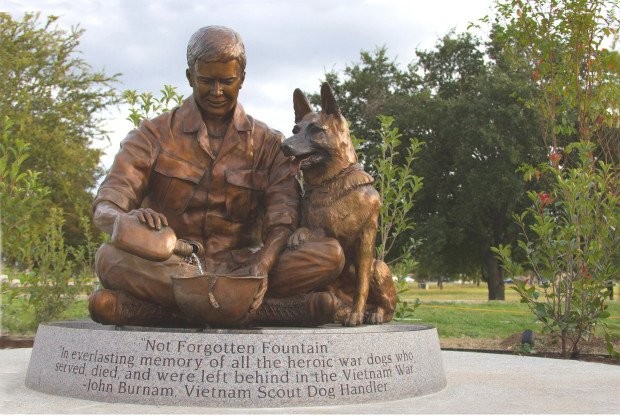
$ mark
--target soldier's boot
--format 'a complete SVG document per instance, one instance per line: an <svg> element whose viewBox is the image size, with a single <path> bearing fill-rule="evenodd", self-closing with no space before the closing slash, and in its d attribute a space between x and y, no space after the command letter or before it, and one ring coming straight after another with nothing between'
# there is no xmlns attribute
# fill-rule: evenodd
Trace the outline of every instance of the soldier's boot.
<svg viewBox="0 0 620 416"><path fill-rule="evenodd" d="M153 303L144 301L136 298L125 292L106 289L100 289L90 295L88 301L88 308L92 320L99 323L107 325L128 326L173 327L191 327L195 326L188 320L176 313Z"/></svg>
<svg viewBox="0 0 620 416"><path fill-rule="evenodd" d="M319 326L325 324L334 322L335 314L338 301L332 293L326 292L318 292L284 298L264 298L260 306L252 312L246 321L246 325L280 325L303 326Z"/></svg>

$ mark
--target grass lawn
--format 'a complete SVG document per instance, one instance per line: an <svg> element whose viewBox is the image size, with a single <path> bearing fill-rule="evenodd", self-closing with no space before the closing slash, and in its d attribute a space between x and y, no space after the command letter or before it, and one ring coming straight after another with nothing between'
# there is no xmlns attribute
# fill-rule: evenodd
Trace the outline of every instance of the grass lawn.
<svg viewBox="0 0 620 416"><path fill-rule="evenodd" d="M518 332L522 332L527 329L531 329L537 332L540 330L541 325L533 322L533 317L528 311L526 305L513 302L507 303L494 301L482 304L469 304L449 302L435 302L423 301L414 314L413 322L417 322L436 326L441 337L501 338L505 338Z"/></svg>
<svg viewBox="0 0 620 416"><path fill-rule="evenodd" d="M440 337L505 338L516 333L520 333L527 329L540 332L543 325L534 321L534 317L525 304L520 303L518 294L507 285L506 292L506 301L487 301L487 291L485 286L475 287L474 285L444 284L444 290L437 289L436 285L431 287L427 290L419 289L413 284L403 298L412 300L419 298L423 304L416 309L412 322L428 324L437 327ZM620 337L620 301L618 301L618 289L614 301L606 302L611 315L606 321L611 334L615 337Z"/></svg>
<svg viewBox="0 0 620 416"><path fill-rule="evenodd" d="M406 297L414 299L418 298L422 301L475 301L486 302L488 298L488 290L486 284L481 283L479 287L473 284L466 284L466 285L451 283L444 283L444 289L439 289L436 283L432 282L427 289L419 289L416 283L410 283ZM510 285L506 285L505 296L507 301L519 301L520 297L516 291L512 290Z"/></svg>
<svg viewBox="0 0 620 416"><path fill-rule="evenodd" d="M506 301L487 301L487 290L485 284L478 287L474 285L444 284L444 289L440 290L434 285L427 290L419 289L416 284L411 284L409 290L403 297L410 300L419 298L423 304L417 308L411 322L436 326L441 338L458 338L462 337L479 338L506 338L516 333L520 333L527 329L540 333L542 324L534 322L533 314L529 311L526 305L519 302L518 294L507 285L506 292ZM5 302L3 306L2 335L33 335L32 331L24 330L20 322L27 322L33 318L23 299L10 305ZM606 319L608 327L614 337L620 338L620 292L617 284L615 292L615 300L607 302L610 318ZM87 301L83 297L70 305L59 320L88 319Z"/></svg>

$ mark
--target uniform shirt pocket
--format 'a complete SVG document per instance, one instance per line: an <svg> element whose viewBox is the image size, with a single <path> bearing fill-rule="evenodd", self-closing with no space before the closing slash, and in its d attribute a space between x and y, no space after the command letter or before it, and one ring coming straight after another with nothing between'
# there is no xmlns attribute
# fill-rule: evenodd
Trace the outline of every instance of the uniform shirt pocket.
<svg viewBox="0 0 620 416"><path fill-rule="evenodd" d="M171 212L177 214L184 212L195 191L196 186L200 181L204 174L204 169L201 169L178 157L167 153L160 153L154 167L154 171L153 182L151 187L154 198L158 205L166 212Z"/></svg>
<svg viewBox="0 0 620 416"><path fill-rule="evenodd" d="M258 213L264 204L264 192L269 185L268 170L227 170L225 174L227 186L226 193L226 209L228 219L235 222L247 222L255 219Z"/></svg>

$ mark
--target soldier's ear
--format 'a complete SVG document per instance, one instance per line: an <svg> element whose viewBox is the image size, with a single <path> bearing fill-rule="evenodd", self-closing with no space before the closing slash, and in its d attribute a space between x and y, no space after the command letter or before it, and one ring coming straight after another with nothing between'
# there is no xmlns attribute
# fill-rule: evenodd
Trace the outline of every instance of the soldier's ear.
<svg viewBox="0 0 620 416"><path fill-rule="evenodd" d="M190 87L192 87L192 89L194 85L193 84L192 76L191 72L189 68L187 68L186 71L186 77L189 83Z"/></svg>
<svg viewBox="0 0 620 416"><path fill-rule="evenodd" d="M294 90L293 99L295 118L295 123L299 123L303 118L307 114L312 112L312 109L307 98L301 90L297 88Z"/></svg>
<svg viewBox="0 0 620 416"><path fill-rule="evenodd" d="M334 96L333 92L329 83L324 82L321 87L321 91L322 111L328 115L332 115L341 116L341 112L339 107Z"/></svg>

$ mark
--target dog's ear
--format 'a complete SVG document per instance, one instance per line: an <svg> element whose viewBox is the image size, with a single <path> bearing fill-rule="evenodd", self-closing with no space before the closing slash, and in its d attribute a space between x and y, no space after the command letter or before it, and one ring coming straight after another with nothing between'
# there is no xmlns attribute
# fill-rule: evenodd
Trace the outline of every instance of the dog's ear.
<svg viewBox="0 0 620 416"><path fill-rule="evenodd" d="M299 88L294 90L293 99L295 118L295 123L299 123L303 118L306 115L312 111L311 107L308 100L304 94Z"/></svg>
<svg viewBox="0 0 620 416"><path fill-rule="evenodd" d="M333 92L329 83L324 82L321 87L322 111L328 115L332 115L341 116L341 112L339 107L334 96Z"/></svg>

